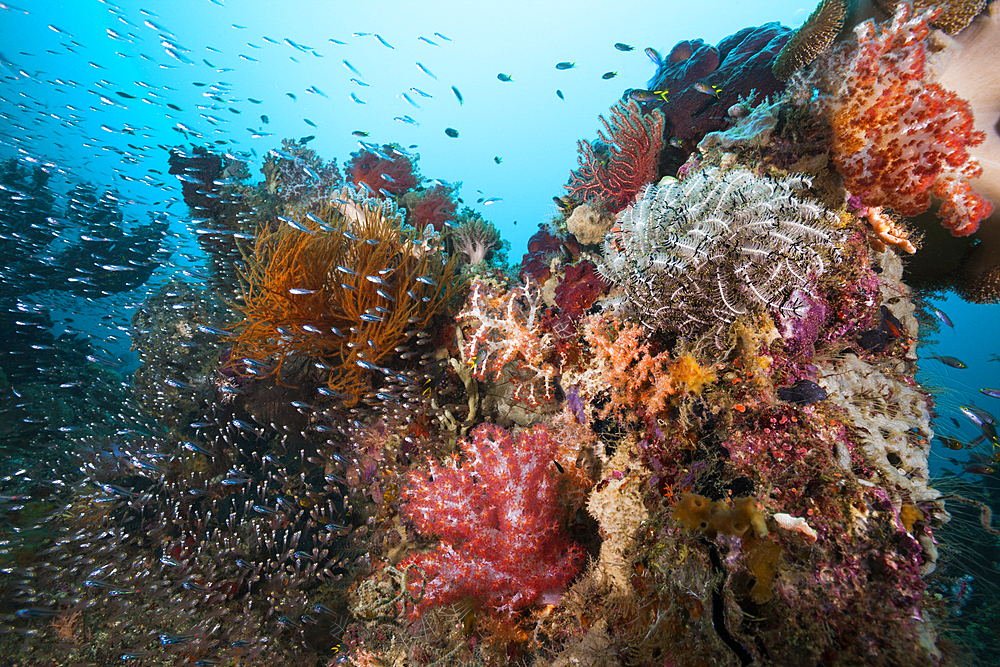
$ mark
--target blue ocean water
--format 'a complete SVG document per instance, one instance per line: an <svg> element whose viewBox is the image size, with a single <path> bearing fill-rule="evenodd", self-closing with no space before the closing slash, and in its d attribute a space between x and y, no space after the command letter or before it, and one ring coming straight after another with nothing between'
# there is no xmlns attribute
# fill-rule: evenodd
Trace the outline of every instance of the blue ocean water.
<svg viewBox="0 0 1000 667"><path fill-rule="evenodd" d="M91 183L97 193L112 192L123 219L111 226L128 231L158 219L166 224L161 248L145 259L151 274L134 288L82 293L38 283L17 292L14 309L30 315L45 312L52 335L81 336L115 381L126 387L140 362L130 337L134 313L171 278L204 284L205 258L181 193L182 183L168 173L169 149L205 146L245 158L255 181L267 156L285 138L314 137L306 143L322 157L346 162L362 140L378 144L397 143L418 156L422 176L460 183L462 201L495 225L510 244L510 261L517 264L539 226L556 216L569 171L577 166L577 140L594 138L599 117L629 89L644 89L657 68L643 50L650 46L665 54L676 41L698 37L712 44L745 27L775 21L796 28L814 8L790 1L635 2L435 2L431 1L289 2L198 0L48 2L0 0L0 162L13 160L26 170L40 165L50 177L49 187L64 204L81 183ZM1000 401L980 389L1000 389L1000 305L972 305L950 292L936 291L925 299L949 316L954 326L940 324L920 347L920 379L936 391L935 430L968 443L981 433L959 409L965 404L1000 415ZM931 473L960 473L962 481L995 490L998 478L962 472L970 460L937 444L931 452ZM78 242L81 228L65 224L62 233L30 251L40 258ZM84 414L57 417L65 434L87 427ZM930 355L958 357L968 368L950 368ZM138 421L124 417L119 432L134 428ZM23 452L1 459L17 467ZM37 374L54 373L40 357ZM36 353L16 347L19 358Z"/></svg>

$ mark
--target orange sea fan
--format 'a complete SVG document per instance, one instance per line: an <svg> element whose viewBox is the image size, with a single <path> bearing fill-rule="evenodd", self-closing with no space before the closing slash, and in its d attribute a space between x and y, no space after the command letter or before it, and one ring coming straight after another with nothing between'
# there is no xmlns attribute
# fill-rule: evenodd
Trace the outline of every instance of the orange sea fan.
<svg viewBox="0 0 1000 667"><path fill-rule="evenodd" d="M242 358L271 362L280 381L283 363L291 357L318 359L328 371L327 384L349 407L374 392L378 378L392 373L401 355L397 348L417 343L436 315L441 314L460 289L457 260L445 257L434 237L420 238L415 230L403 227L401 217L390 206L353 201L337 206L328 206L318 215L306 215L305 211L289 211L277 228L261 227L250 249L244 249L244 266L239 269L241 299L230 305L244 317L236 326L232 358L236 368Z"/></svg>

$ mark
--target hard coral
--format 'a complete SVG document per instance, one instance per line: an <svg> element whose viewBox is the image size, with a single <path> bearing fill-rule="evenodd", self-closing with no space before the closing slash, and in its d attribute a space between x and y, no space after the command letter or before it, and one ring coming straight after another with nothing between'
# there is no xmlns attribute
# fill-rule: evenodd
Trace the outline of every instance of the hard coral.
<svg viewBox="0 0 1000 667"><path fill-rule="evenodd" d="M788 41L779 53L772 66L772 70L777 78L785 80L796 70L812 62L821 53L829 47L843 26L847 11L847 0L821 0L819 5L805 22Z"/></svg>
<svg viewBox="0 0 1000 667"><path fill-rule="evenodd" d="M258 232L252 249L244 252L244 265L239 272L242 300L231 305L244 319L235 326L234 359L248 358L275 362L273 372L279 375L284 361L297 356L320 359L329 370L327 386L349 406L373 392L373 378L392 377L393 373L381 365L395 357L394 348L410 342L412 337L427 328L436 315L442 313L459 288L457 259L445 262L440 249L424 248L414 230L403 229L401 217L386 206L351 200L338 208L329 207L318 215L286 212L286 216L308 232L286 224Z"/></svg>
<svg viewBox="0 0 1000 667"><path fill-rule="evenodd" d="M680 42L662 62L657 72L647 85L650 90L669 91L666 101L646 104L657 106L666 116L665 131L667 136L673 136L680 140L697 142L707 133L728 127L730 120L728 110L753 92L760 96L772 95L783 91L783 85L771 71L772 62L791 34L788 28L774 22L760 26L745 28L721 40L717 46L706 45L701 39ZM694 86L699 81L712 87L716 95L705 94Z"/></svg>
<svg viewBox="0 0 1000 667"><path fill-rule="evenodd" d="M585 140L578 141L579 168L572 172L566 188L572 197L584 200L597 200L613 212L619 211L633 198L640 187L656 179L659 156L664 144L663 129L663 114L655 110L647 115L643 113L636 102L631 101L627 104L617 103L611 109L610 120L600 115L600 120L606 131L598 130L598 141L592 143Z"/></svg>
<svg viewBox="0 0 1000 667"><path fill-rule="evenodd" d="M510 618L514 612L537 602L543 593L561 589L576 575L584 552L565 537L561 529L562 518L557 489L556 469L552 462L560 446L545 427L537 427L514 436L500 427L482 424L460 443L464 461L454 457L441 464L431 462L429 472L412 472L403 493L402 513L424 534L438 536L441 541L434 552L410 556L400 564L400 569L415 568L426 575L426 592L414 611L418 615L431 606L447 604L471 597L483 603L491 613Z"/></svg>
<svg viewBox="0 0 1000 667"><path fill-rule="evenodd" d="M868 206L889 206L901 215L912 216L929 209L932 195L943 200L939 213L943 225L958 237L975 233L980 221L992 213L992 204L975 192L968 181L982 173L977 161L969 155L968 149L981 143L986 135L975 130L969 104L934 81L926 64L929 26L936 13L913 16L909 3L900 3L891 24L878 26L869 20L856 27L857 42L844 65L830 65L824 76L832 88L824 103L830 114L833 131L833 163L844 177L846 188Z"/></svg>

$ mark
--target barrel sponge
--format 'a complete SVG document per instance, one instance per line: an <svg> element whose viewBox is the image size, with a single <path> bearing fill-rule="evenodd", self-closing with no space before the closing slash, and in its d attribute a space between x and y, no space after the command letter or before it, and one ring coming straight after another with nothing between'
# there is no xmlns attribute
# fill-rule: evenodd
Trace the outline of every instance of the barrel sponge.
<svg viewBox="0 0 1000 667"><path fill-rule="evenodd" d="M721 501L712 501L706 497L691 493L683 493L673 512L673 518L688 529L701 531L712 537L721 532L727 534L742 537L752 528L757 537L765 537L768 533L765 516L757 507L755 499L751 496L734 499L732 507Z"/></svg>

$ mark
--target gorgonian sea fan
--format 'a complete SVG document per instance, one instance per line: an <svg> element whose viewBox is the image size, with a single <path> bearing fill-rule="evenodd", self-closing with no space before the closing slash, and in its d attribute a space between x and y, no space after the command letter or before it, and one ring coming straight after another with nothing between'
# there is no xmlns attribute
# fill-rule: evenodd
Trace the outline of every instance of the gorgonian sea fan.
<svg viewBox="0 0 1000 667"><path fill-rule="evenodd" d="M739 318L770 309L783 317L803 317L817 277L822 274L840 236L834 227L836 217L817 203L797 198L796 193L810 185L804 177L791 177L776 181L739 168L725 172L712 168L660 186L649 185L639 192L635 203L619 214L616 225L606 239L600 272L624 291L627 308L649 327L681 332L693 343L711 346L721 352L727 348L729 326Z"/></svg>

